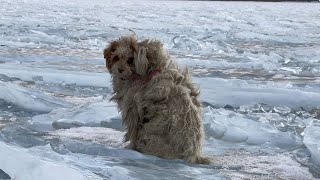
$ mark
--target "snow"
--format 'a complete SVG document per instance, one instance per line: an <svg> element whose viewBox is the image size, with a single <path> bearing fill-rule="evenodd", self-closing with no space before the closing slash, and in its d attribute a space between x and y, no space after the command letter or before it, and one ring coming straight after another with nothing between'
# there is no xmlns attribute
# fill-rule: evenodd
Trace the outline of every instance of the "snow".
<svg viewBox="0 0 320 180"><path fill-rule="evenodd" d="M92 142L97 142L105 144L112 147L122 147L124 146L121 137L124 137L124 132L118 131L115 130L110 128L94 127L78 127L80 128L61 129L56 131L50 132L48 134L54 137L64 138L68 138L82 140Z"/></svg>
<svg viewBox="0 0 320 180"><path fill-rule="evenodd" d="M298 163L294 161L286 154L280 154L273 156L263 156L263 155L256 157L249 156L242 154L235 155L227 155L222 158L220 157L215 157L215 162L222 164L229 164L234 167L242 168L242 171L246 172L249 175L245 176L237 171L226 170L228 169L222 170L227 174L231 174L228 176L232 179L242 179L246 178L251 179L313 179L312 175L305 171L305 168L301 167ZM256 174L260 174L262 175L258 178Z"/></svg>
<svg viewBox="0 0 320 180"><path fill-rule="evenodd" d="M320 177L320 169L319 114L315 114L316 109L320 109L320 37L318 31L320 27L319 15L320 5L313 3L288 3L188 1L127 1L116 3L109 0L97 0L90 2L83 0L52 0L45 3L39 0L18 1L14 0L0 0L0 168L14 179L155 179L161 177L169 179L315 179ZM125 131L116 105L108 100L112 95L111 78L105 67L102 51L108 42L122 35L131 34L132 29L139 38L159 38L181 67L188 67L196 84L200 87L205 130L204 153L214 159L212 165L191 165L179 160L168 160L142 154L126 148L127 143L122 142Z"/></svg>

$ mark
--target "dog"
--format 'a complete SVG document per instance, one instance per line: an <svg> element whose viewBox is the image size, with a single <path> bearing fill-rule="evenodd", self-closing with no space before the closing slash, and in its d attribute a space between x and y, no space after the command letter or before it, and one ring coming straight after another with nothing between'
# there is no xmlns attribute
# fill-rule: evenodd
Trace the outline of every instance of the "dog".
<svg viewBox="0 0 320 180"><path fill-rule="evenodd" d="M190 163L210 164L210 158L202 156L202 145L204 134L202 120L202 109L200 101L198 100L199 90L192 82L187 68L182 72L172 58L165 51L162 44L159 40L149 39L138 41L135 35L130 35L121 37L113 41L105 48L103 52L106 63L106 67L111 75L114 94L111 100L117 103L120 112L122 117L122 122L125 126L127 131L124 138L125 142L130 141L129 148L136 150L142 153L168 159L183 159Z"/></svg>

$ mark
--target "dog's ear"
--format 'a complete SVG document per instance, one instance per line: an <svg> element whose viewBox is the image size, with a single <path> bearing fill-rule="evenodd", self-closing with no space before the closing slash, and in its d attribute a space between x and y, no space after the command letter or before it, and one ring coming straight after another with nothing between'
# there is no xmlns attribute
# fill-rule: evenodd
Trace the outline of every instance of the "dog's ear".
<svg viewBox="0 0 320 180"><path fill-rule="evenodd" d="M162 67L162 62L161 64L162 59L164 59L162 56L163 45L160 41L156 40L150 40L148 39L138 43L138 50L136 54L135 52L135 63L134 61L136 71L138 74L143 76L147 74L150 69Z"/></svg>
<svg viewBox="0 0 320 180"><path fill-rule="evenodd" d="M147 57L147 50L145 47L141 46L138 45L136 36L134 35L133 34L130 38L130 45L134 53L134 64L136 73L142 76L144 76L147 74L148 68L149 63Z"/></svg>
<svg viewBox="0 0 320 180"><path fill-rule="evenodd" d="M104 51L103 52L106 63L106 66L109 71L111 70L112 63L111 62L112 53L115 51L118 45L118 42L116 41L112 41L108 47L104 49Z"/></svg>
<svg viewBox="0 0 320 180"><path fill-rule="evenodd" d="M163 45L161 42L161 41L154 39L147 39L138 43L139 47L144 47L145 51L146 49L145 58L147 61L148 62L144 64L148 64L148 69L146 70L156 69L160 69L167 65L168 60L168 56L164 49L163 50Z"/></svg>
<svg viewBox="0 0 320 180"><path fill-rule="evenodd" d="M138 49L137 53L134 54L134 61L135 69L136 73L142 76L145 76L148 72L149 62L147 58L147 49L145 47L141 46Z"/></svg>

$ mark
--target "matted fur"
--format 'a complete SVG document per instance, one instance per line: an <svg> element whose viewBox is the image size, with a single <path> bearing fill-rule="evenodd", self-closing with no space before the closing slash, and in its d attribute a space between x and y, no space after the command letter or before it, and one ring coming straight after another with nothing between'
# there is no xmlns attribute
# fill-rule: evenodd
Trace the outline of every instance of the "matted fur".
<svg viewBox="0 0 320 180"><path fill-rule="evenodd" d="M181 71L164 50L161 42L157 40L146 40L138 42L135 36L124 36L110 43L104 51L104 56L106 60L106 65L112 76L114 95L112 98L117 104L122 116L122 120L127 129L124 141L130 141L130 147L143 153L171 159L183 159L191 163L210 163L209 159L201 156L203 136L204 135L201 115L202 111L201 104L198 99L199 91L194 85L187 70ZM138 79L132 77L140 77ZM154 74L150 77L153 72Z"/></svg>

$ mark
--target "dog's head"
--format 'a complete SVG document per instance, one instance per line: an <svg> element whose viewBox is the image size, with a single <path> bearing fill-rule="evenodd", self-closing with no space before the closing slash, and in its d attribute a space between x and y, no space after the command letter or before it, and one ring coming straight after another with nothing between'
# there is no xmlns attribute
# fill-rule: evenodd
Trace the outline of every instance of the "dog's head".
<svg viewBox="0 0 320 180"><path fill-rule="evenodd" d="M113 75L124 79L129 79L127 78L131 77L134 72L134 56L137 52L138 51L137 42L136 38L133 36L125 36L127 37L122 37L117 40L112 41L104 50L104 57L106 61L106 66L109 72Z"/></svg>
<svg viewBox="0 0 320 180"><path fill-rule="evenodd" d="M106 66L109 71L112 75L120 78L126 80L130 79L134 75L145 76L151 71L156 69L160 69L166 65L167 61L167 56L163 49L163 46L161 42L157 40L145 40L141 42L138 42L135 36L125 36L111 42L104 51L104 57L106 61Z"/></svg>

